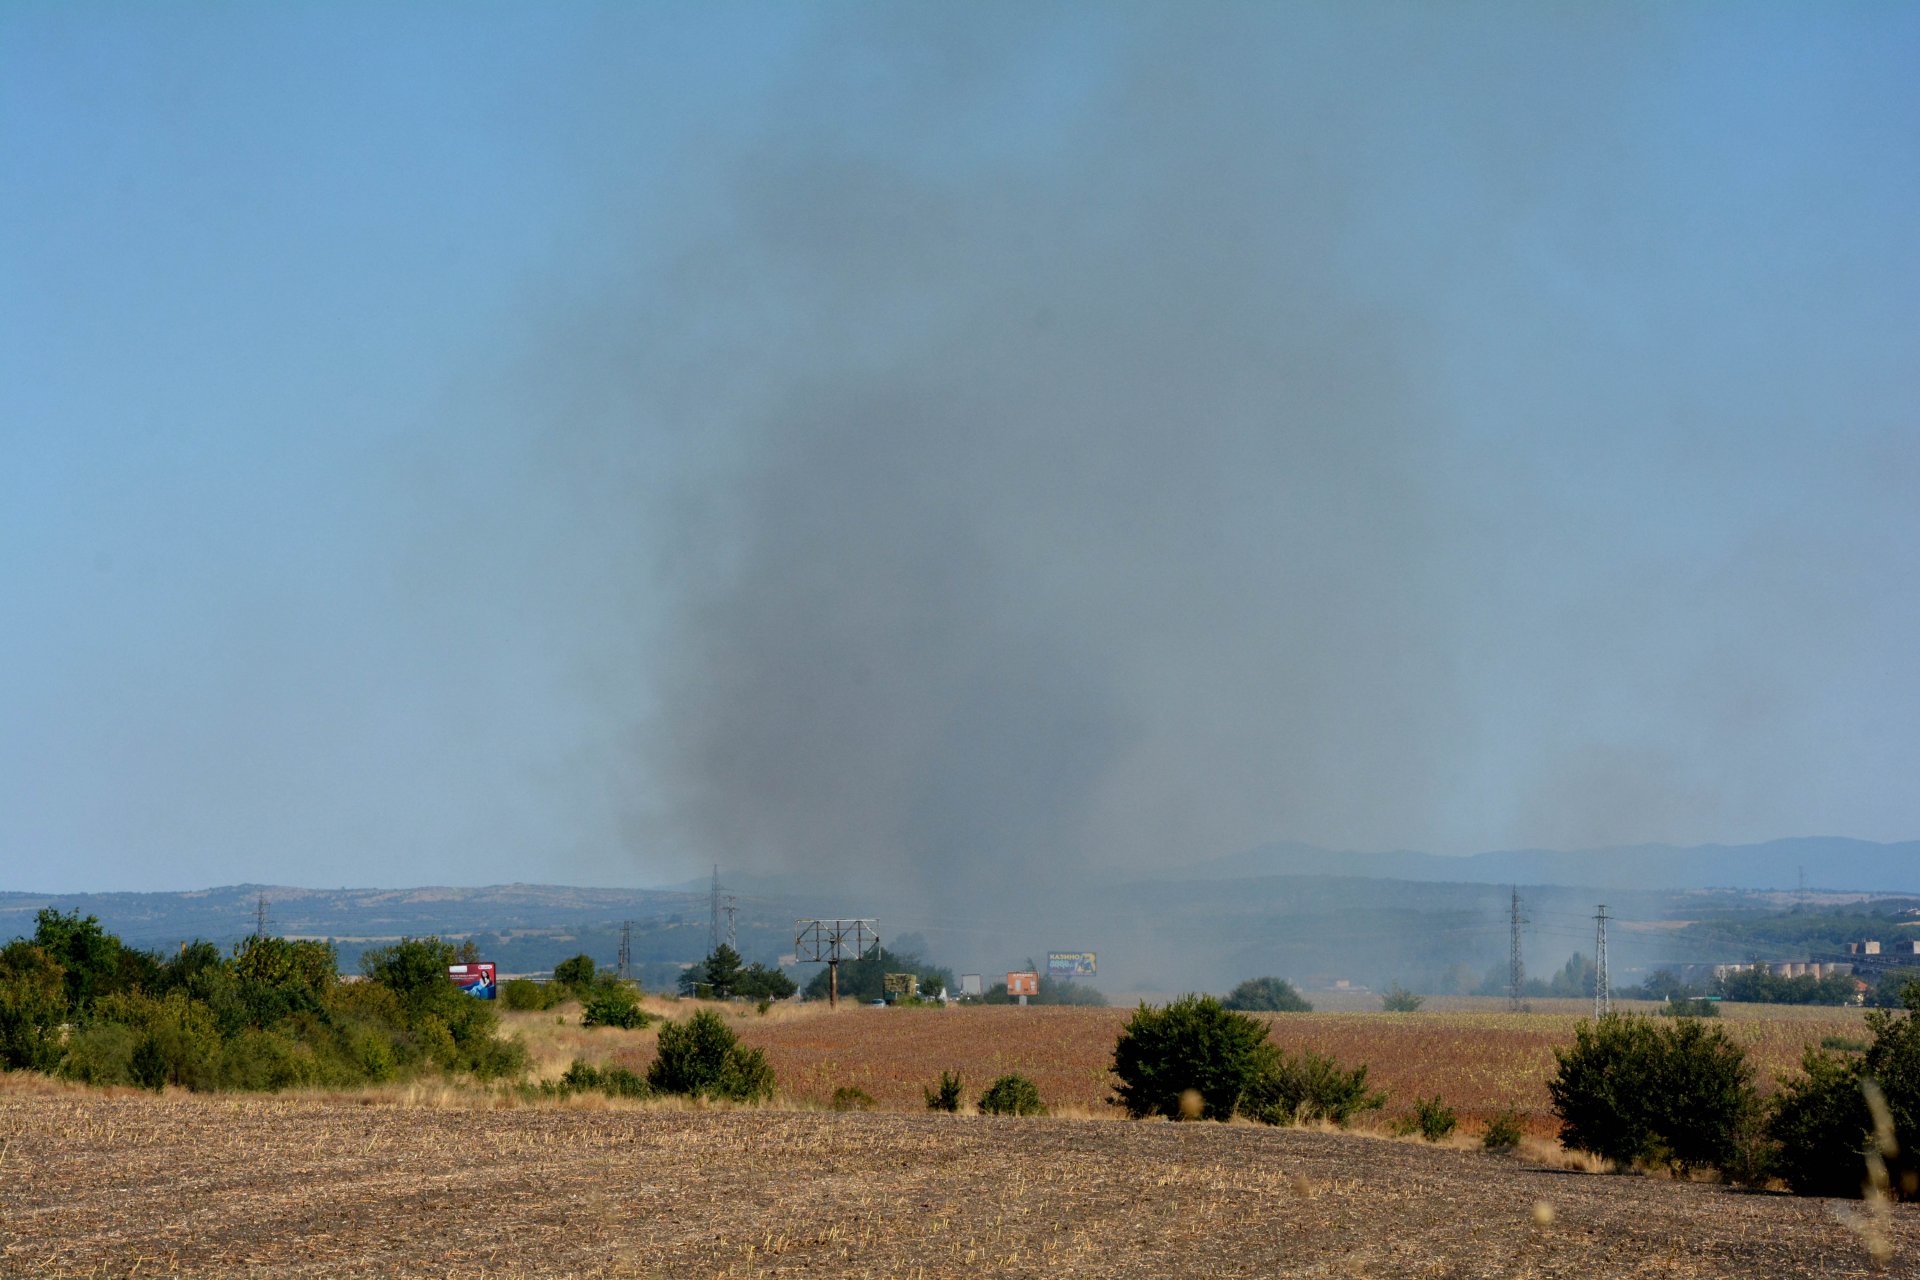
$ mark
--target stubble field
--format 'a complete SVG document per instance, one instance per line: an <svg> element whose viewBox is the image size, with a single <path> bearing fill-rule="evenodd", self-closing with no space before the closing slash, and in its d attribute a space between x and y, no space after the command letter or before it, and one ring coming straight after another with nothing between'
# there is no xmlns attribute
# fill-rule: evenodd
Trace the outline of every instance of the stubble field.
<svg viewBox="0 0 1920 1280"><path fill-rule="evenodd" d="M509 1094L434 1086L350 1096L237 1097L93 1092L27 1077L0 1077L0 1275L47 1276L865 1277L1406 1276L1842 1276L1907 1273L1920 1255L1920 1210L1902 1205L1877 1222L1853 1204L1580 1171L1538 1140L1510 1157L1362 1134L1232 1125L1119 1122L1105 1104L1104 1062L1125 1011L984 1009L947 1011L789 1010L738 1018L742 1038L769 1051L784 1088L775 1108L738 1110L616 1103L593 1096L531 1106ZM1291 1015L1275 1019L1275 1039L1373 1063L1379 1081L1402 1098L1436 1092L1471 1109L1530 1103L1572 1014ZM1024 1120L927 1114L917 1089L943 1067L960 1067L974 1093L998 1069L1024 1070L1068 1115ZM644 1065L654 1035L555 1026L553 1014L514 1017L546 1072L577 1054ZM1857 1013L1729 1022L1765 1059L1790 1064L1805 1039L1857 1030ZM889 1112L837 1114L815 1109L835 1086L863 1087ZM1879 1231L1895 1250L1889 1270L1876 1272L1866 1242Z"/></svg>

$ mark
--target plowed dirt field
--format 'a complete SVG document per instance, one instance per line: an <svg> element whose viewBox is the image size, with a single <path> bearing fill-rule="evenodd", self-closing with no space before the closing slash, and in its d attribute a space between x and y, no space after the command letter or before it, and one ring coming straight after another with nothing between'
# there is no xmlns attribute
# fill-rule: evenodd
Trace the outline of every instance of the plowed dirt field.
<svg viewBox="0 0 1920 1280"><path fill-rule="evenodd" d="M0 1090L0 1273L10 1276L405 1277L984 1277L1561 1276L1762 1277L1911 1275L1920 1254L1920 1209L1895 1207L1882 1226L1896 1253L1888 1271L1872 1269L1860 1206L1637 1177L1573 1173L1528 1160L1354 1135L1233 1125L774 1111L398 1105L394 1100L107 1094L43 1084Z"/></svg>

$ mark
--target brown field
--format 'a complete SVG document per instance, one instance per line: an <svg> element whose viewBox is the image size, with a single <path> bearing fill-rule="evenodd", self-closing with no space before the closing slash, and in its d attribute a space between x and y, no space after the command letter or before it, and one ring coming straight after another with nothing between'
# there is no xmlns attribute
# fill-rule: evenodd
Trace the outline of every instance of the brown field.
<svg viewBox="0 0 1920 1280"><path fill-rule="evenodd" d="M768 1110L616 1103L594 1096L536 1104L476 1087L420 1086L349 1096L238 1097L89 1091L33 1077L0 1077L0 1276L505 1277L1579 1276L1766 1277L1910 1274L1920 1254L1920 1206L1896 1206L1876 1220L1858 1205L1591 1171L1535 1138L1517 1156L1488 1156L1464 1138L1442 1148L1365 1133L1115 1121L1105 1101L1105 1060L1125 1011L994 1008L945 1011L779 1008L762 1017L742 1008L735 1025L774 1060L784 1097ZM1276 1015L1274 1038L1366 1061L1397 1098L1436 1093L1475 1114L1518 1103L1544 1115L1543 1067L1576 1018L1569 1012ZM1067 1115L1026 1120L928 1115L918 1089L943 1066L959 1066L974 1092L999 1070L1023 1069ZM557 1025L553 1014L513 1016L546 1073L578 1055L645 1065L654 1036ZM1858 1013L1826 1011L1825 1016L1728 1019L1765 1063L1786 1065L1809 1036L1858 1033ZM842 1083L867 1089L888 1113L832 1114L816 1109ZM1894 1249L1888 1269L1875 1271L1867 1242L1879 1237Z"/></svg>
<svg viewBox="0 0 1920 1280"><path fill-rule="evenodd" d="M1112 1046L1131 1010L997 1006L908 1009L844 1006L832 1016L820 1005L778 1006L762 1017L749 1005L712 1005L730 1016L743 1041L765 1050L787 1099L802 1105L825 1105L841 1085L865 1090L882 1110L921 1111L923 1089L945 1068L961 1072L972 1098L996 1076L1013 1070L1032 1078L1049 1105L1080 1117L1118 1116L1108 1101ZM1409 1112L1414 1097L1440 1096L1472 1129L1509 1107L1520 1113L1531 1132L1553 1133L1546 1084L1554 1069L1553 1047L1570 1043L1584 1003L1535 1001L1536 1013L1509 1014L1498 1001L1457 1001L1453 1009L1408 1014L1326 1013L1262 1015L1271 1025L1270 1039L1283 1047L1329 1053L1347 1065L1368 1064L1370 1083L1388 1092L1388 1106L1362 1124L1383 1127ZM1804 1047L1826 1036L1865 1037L1859 1009L1731 1006L1721 1023L1750 1051L1764 1090L1797 1068ZM575 1055L644 1069L653 1053L654 1034L553 1026L555 1015L509 1015L509 1024L528 1038L547 1075L557 1075ZM691 1005L654 1002L653 1011L681 1017Z"/></svg>

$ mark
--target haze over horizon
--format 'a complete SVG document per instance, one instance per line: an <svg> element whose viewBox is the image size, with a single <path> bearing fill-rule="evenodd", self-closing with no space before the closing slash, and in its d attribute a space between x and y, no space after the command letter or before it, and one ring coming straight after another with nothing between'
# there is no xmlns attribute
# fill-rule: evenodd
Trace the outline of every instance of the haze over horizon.
<svg viewBox="0 0 1920 1280"><path fill-rule="evenodd" d="M103 8L16 5L0 12L0 888L177 889L214 885L669 884L709 868L877 877L909 894L1042 892L1081 877L1180 867L1274 842L1438 852L1748 842L1815 833L1891 843L1920 838L1920 363L1920 12L1906 5L1701 7L1571 6L831 6Z"/></svg>

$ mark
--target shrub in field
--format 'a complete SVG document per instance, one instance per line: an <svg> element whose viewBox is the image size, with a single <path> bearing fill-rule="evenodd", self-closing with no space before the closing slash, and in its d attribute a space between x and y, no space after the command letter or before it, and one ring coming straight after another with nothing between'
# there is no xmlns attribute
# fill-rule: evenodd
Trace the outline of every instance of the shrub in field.
<svg viewBox="0 0 1920 1280"><path fill-rule="evenodd" d="M542 1011L552 1008L566 998L569 993L567 988L557 982L542 983L522 978L508 979L500 986L499 997L505 1008L516 1011Z"/></svg>
<svg viewBox="0 0 1920 1280"><path fill-rule="evenodd" d="M740 1046L733 1031L712 1010L702 1010L683 1023L668 1022L661 1027L657 1054L647 1076L648 1084L662 1092L751 1102L772 1096L774 1077L761 1051Z"/></svg>
<svg viewBox="0 0 1920 1280"><path fill-rule="evenodd" d="M620 1066L598 1067L581 1059L575 1059L560 1079L561 1091L597 1091L612 1097L644 1098L654 1092L645 1079L629 1069Z"/></svg>
<svg viewBox="0 0 1920 1280"><path fill-rule="evenodd" d="M1455 1131L1458 1119L1456 1113L1437 1096L1431 1099L1416 1098L1414 1114L1399 1121L1394 1129L1404 1136L1417 1134L1428 1142L1439 1142Z"/></svg>
<svg viewBox="0 0 1920 1280"><path fill-rule="evenodd" d="M1717 1002L1703 998L1688 998L1683 997L1670 1000L1659 1011L1660 1016L1680 1018L1716 1018L1720 1016L1720 1010Z"/></svg>
<svg viewBox="0 0 1920 1280"><path fill-rule="evenodd" d="M935 1086L923 1089L927 1109L949 1113L958 1113L962 1094L962 1078L959 1073L952 1071L943 1071Z"/></svg>
<svg viewBox="0 0 1920 1280"><path fill-rule="evenodd" d="M862 1089L854 1086L840 1086L835 1089L831 1099L831 1108L836 1111L869 1111L875 1104L873 1097Z"/></svg>
<svg viewBox="0 0 1920 1280"><path fill-rule="evenodd" d="M1111 1070L1119 1079L1113 1100L1135 1119L1155 1114L1171 1119L1188 1118L1191 1109L1182 1105L1183 1095L1195 1091L1201 1099L1200 1116L1225 1121L1234 1114L1249 1086L1272 1068L1277 1053L1266 1041L1267 1027L1255 1018L1227 1009L1213 996L1186 995L1159 1009L1142 1004L1126 1025L1116 1042Z"/></svg>
<svg viewBox="0 0 1920 1280"><path fill-rule="evenodd" d="M1383 1010L1387 1012L1413 1012L1419 1010L1424 998L1396 982L1388 987L1382 996Z"/></svg>
<svg viewBox="0 0 1920 1280"><path fill-rule="evenodd" d="M323 1075L323 1067L311 1048L282 1033L250 1028L224 1045L218 1066L220 1085L225 1088L258 1091L274 1091L317 1084Z"/></svg>
<svg viewBox="0 0 1920 1280"><path fill-rule="evenodd" d="M1228 1010L1248 1012L1312 1012L1312 1005L1301 996L1291 983L1281 978L1268 976L1246 980L1236 986L1222 1004Z"/></svg>
<svg viewBox="0 0 1920 1280"><path fill-rule="evenodd" d="M1028 1079L1017 1074L1007 1074L995 1079L979 1099L978 1108L985 1115L1044 1116L1048 1110L1041 1099L1036 1086Z"/></svg>
<svg viewBox="0 0 1920 1280"><path fill-rule="evenodd" d="M1720 1028L1695 1019L1676 1020L1663 1026L1643 1017L1615 1014L1578 1027L1572 1048L1555 1048L1558 1070L1548 1084L1564 1147L1589 1151L1623 1167L1642 1162L1665 1164L1683 1173L1699 1166L1731 1171L1744 1162L1740 1144L1758 1112L1758 1100L1744 1051Z"/></svg>
<svg viewBox="0 0 1920 1280"><path fill-rule="evenodd" d="M584 995L582 1025L588 1027L602 1026L630 1029L645 1027L651 1020L639 1006L639 993L629 984L613 981L597 983Z"/></svg>
<svg viewBox="0 0 1920 1280"><path fill-rule="evenodd" d="M1490 1120L1483 1135L1482 1144L1487 1151L1504 1152L1518 1147L1524 1135L1516 1112L1508 1109Z"/></svg>
<svg viewBox="0 0 1920 1280"><path fill-rule="evenodd" d="M1386 1101L1385 1092L1366 1089L1367 1066L1345 1069L1329 1056L1307 1051L1295 1056L1276 1051L1247 1088L1241 1105L1245 1115L1266 1124L1284 1125L1302 1121L1320 1119L1343 1125L1359 1112L1379 1109Z"/></svg>
<svg viewBox="0 0 1920 1280"><path fill-rule="evenodd" d="M133 1028L116 1024L101 1024L77 1030L67 1039L64 1055L59 1059L58 1072L63 1077L96 1086L124 1085L133 1084L132 1055L144 1036Z"/></svg>
<svg viewBox="0 0 1920 1280"><path fill-rule="evenodd" d="M1870 1080L1883 1094L1898 1153L1887 1162L1891 1193L1899 1199L1920 1199L1920 1018L1920 982L1905 987L1905 1013L1870 1010L1866 1025L1872 1038L1861 1053L1844 1055L1811 1049L1804 1055L1802 1076L1788 1081L1774 1100L1766 1131L1778 1146L1775 1169L1794 1191L1802 1194L1860 1196L1867 1173L1865 1154L1874 1124L1862 1087Z"/></svg>

